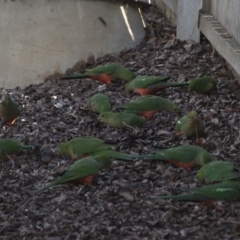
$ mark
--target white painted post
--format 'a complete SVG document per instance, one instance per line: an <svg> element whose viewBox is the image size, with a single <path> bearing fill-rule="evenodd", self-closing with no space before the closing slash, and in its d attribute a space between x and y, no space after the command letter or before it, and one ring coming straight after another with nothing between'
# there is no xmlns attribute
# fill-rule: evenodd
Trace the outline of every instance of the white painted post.
<svg viewBox="0 0 240 240"><path fill-rule="evenodd" d="M200 39L200 31L198 27L199 11L202 7L202 0L178 0L177 22L177 39L182 40L186 40L191 39L195 41L197 43L199 43Z"/></svg>

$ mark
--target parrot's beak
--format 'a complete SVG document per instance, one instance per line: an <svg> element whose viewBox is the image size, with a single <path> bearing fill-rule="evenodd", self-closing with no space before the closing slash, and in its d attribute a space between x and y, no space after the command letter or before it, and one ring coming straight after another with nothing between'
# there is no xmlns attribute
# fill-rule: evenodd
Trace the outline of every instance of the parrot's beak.
<svg viewBox="0 0 240 240"><path fill-rule="evenodd" d="M98 116L98 121L101 122L102 122L101 118L99 117Z"/></svg>

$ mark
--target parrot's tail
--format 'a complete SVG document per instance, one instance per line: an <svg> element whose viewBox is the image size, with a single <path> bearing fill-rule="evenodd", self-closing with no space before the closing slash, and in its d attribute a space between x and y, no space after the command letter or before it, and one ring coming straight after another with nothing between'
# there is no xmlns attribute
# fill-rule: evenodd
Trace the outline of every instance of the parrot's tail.
<svg viewBox="0 0 240 240"><path fill-rule="evenodd" d="M117 159L129 161L134 161L132 160L137 159L142 160L140 159L147 160L155 160L160 159L155 155L148 155L132 154L127 154L114 151L112 151L112 157L116 158Z"/></svg>
<svg viewBox="0 0 240 240"><path fill-rule="evenodd" d="M160 196L154 195L156 196L150 196L150 198L157 199L166 199L164 200L170 199L180 201L206 201L210 199L205 199L207 198L203 196L198 194L192 193L188 193L190 194L185 194L169 196Z"/></svg>
<svg viewBox="0 0 240 240"><path fill-rule="evenodd" d="M167 158L163 156L162 157L157 154L149 154L145 155L140 155L142 159L147 160L154 160L167 161Z"/></svg>
<svg viewBox="0 0 240 240"><path fill-rule="evenodd" d="M20 153L21 151L25 151L34 150L40 148L40 145L21 145L19 149Z"/></svg>
<svg viewBox="0 0 240 240"><path fill-rule="evenodd" d="M139 158L139 155L129 154L121 153L116 151L112 151L111 156L112 157L120 160L131 161L135 159Z"/></svg>
<svg viewBox="0 0 240 240"><path fill-rule="evenodd" d="M67 76L61 78L61 80L76 79L87 78L90 76L88 74L84 73L83 74L79 74Z"/></svg>
<svg viewBox="0 0 240 240"><path fill-rule="evenodd" d="M169 82L170 85L168 86L173 87L177 87L182 86L189 85L189 83L171 83Z"/></svg>
<svg viewBox="0 0 240 240"><path fill-rule="evenodd" d="M126 109L125 107L121 106L117 106L116 109L119 110L120 110L124 113L133 113L137 115L140 113L138 112L142 112L141 111L133 109Z"/></svg>
<svg viewBox="0 0 240 240"><path fill-rule="evenodd" d="M52 182L53 183L48 184L45 186L41 188L34 192L34 194L36 194L45 190L60 183L57 179L56 181Z"/></svg>

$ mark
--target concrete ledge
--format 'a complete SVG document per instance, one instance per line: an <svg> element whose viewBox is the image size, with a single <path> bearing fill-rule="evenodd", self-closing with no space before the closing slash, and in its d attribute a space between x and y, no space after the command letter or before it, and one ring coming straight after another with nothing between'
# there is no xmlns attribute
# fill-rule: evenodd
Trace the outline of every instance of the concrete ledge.
<svg viewBox="0 0 240 240"><path fill-rule="evenodd" d="M200 17L200 29L202 32L211 43L213 46L223 57L232 67L237 73L239 76L240 74L240 44L232 38L232 37L220 24L211 14L201 14Z"/></svg>
<svg viewBox="0 0 240 240"><path fill-rule="evenodd" d="M39 1L25 0L23 1L2 1L0 11L1 20L0 25L0 87L9 88L13 88L17 86L24 87L30 84L42 82L46 77L55 73L63 73L81 60L93 59L104 54L115 53L126 49L133 48L141 42L145 36L145 32L141 15L139 9L117 1L115 3L85 0L43 0Z"/></svg>

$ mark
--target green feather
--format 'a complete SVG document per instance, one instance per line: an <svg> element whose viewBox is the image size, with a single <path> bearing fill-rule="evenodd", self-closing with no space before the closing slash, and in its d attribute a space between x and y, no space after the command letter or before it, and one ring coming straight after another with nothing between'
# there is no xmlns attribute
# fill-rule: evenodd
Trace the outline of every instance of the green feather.
<svg viewBox="0 0 240 240"><path fill-rule="evenodd" d="M124 109L128 112L139 113L143 111L152 111L156 110L157 111L164 110L175 113L180 111L179 107L175 104L164 98L157 96L144 96L133 100L128 103L121 105L123 106L120 106L116 107L120 109Z"/></svg>
<svg viewBox="0 0 240 240"><path fill-rule="evenodd" d="M88 154L96 153L103 150L111 150L114 145L106 144L105 141L95 137L89 136L82 136L80 137L74 138L69 141L60 143L58 146L59 150L60 150L60 154L67 155L69 155L72 159L76 159L83 156L83 155Z"/></svg>
<svg viewBox="0 0 240 240"><path fill-rule="evenodd" d="M109 97L103 94L94 94L89 100L89 105L93 112L94 112L98 113L111 111L111 101Z"/></svg>
<svg viewBox="0 0 240 240"><path fill-rule="evenodd" d="M34 146L22 145L21 144L18 140L12 139L8 139L0 138L0 159L3 160L7 157L20 152L23 151L31 150L35 148Z"/></svg>
<svg viewBox="0 0 240 240"><path fill-rule="evenodd" d="M145 118L140 117L132 113L123 113L125 112L119 113L107 112L103 112L99 115L100 121L101 121L106 123L113 127L117 127L121 128L126 127L139 127L141 128L145 122Z"/></svg>
<svg viewBox="0 0 240 240"><path fill-rule="evenodd" d="M61 78L64 79L71 79L84 78L94 76L98 76L102 74L110 75L115 79L129 81L135 78L136 76L133 72L121 65L116 63L108 63L104 65L100 65L91 69L88 69L84 72L86 73L71 75L73 76L68 76Z"/></svg>
<svg viewBox="0 0 240 240"><path fill-rule="evenodd" d="M40 192L53 186L66 183L83 178L88 176L95 175L101 170L101 169L110 167L111 163L111 159L109 156L102 154L98 154L100 155L91 156L75 161L64 173L59 179L41 188L35 192L35 194Z"/></svg>
<svg viewBox="0 0 240 240"><path fill-rule="evenodd" d="M185 194L169 196L151 196L151 198L158 199L171 199L181 201L199 201L218 200L233 201L240 200L240 182L232 182L228 181L230 182L224 182L216 184L204 186L199 188L193 188L189 190L189 193Z"/></svg>
<svg viewBox="0 0 240 240"><path fill-rule="evenodd" d="M200 94L207 94L216 89L216 81L211 78L212 77L206 76L202 76L204 77L197 78L192 80L189 84L189 91L193 91Z"/></svg>
<svg viewBox="0 0 240 240"><path fill-rule="evenodd" d="M160 150L156 150L152 153L155 153L155 155L151 155L156 159L164 161L173 160L171 161L180 162L185 164L189 163L193 163L196 167L198 166L202 166L206 164L211 161L211 156L206 150L201 147L192 145L186 145L182 146L174 147Z"/></svg>
<svg viewBox="0 0 240 240"><path fill-rule="evenodd" d="M240 178L240 174L239 170L234 167L231 163L224 161L212 161L214 162L209 162L209 163L205 165L197 171L197 178L201 181L206 181L204 182L209 183L220 182L230 180L239 180Z"/></svg>
<svg viewBox="0 0 240 240"><path fill-rule="evenodd" d="M187 136L191 137L192 136L198 136L198 137L202 135L204 131L204 123L200 117L198 115L196 111L190 111L184 116L178 120L175 126L175 129L177 133L184 134Z"/></svg>
<svg viewBox="0 0 240 240"><path fill-rule="evenodd" d="M169 82L164 82L171 78L170 77L160 76L142 76L134 79L125 85L125 90L129 92L133 91L137 89L142 88L153 89L159 87L165 88L166 87L176 87L180 86L189 85L189 83L185 83Z"/></svg>
<svg viewBox="0 0 240 240"><path fill-rule="evenodd" d="M105 150L101 151L94 154L102 154L102 153L107 155L108 156L119 160L132 161L135 159L152 159L155 157L148 155L132 154L128 154L115 151L111 150Z"/></svg>
<svg viewBox="0 0 240 240"><path fill-rule="evenodd" d="M7 121L9 118L9 120L17 118L19 115L20 117L20 108L18 104L11 98L9 94L6 94L2 95L2 102L0 104L0 117L4 117Z"/></svg>

